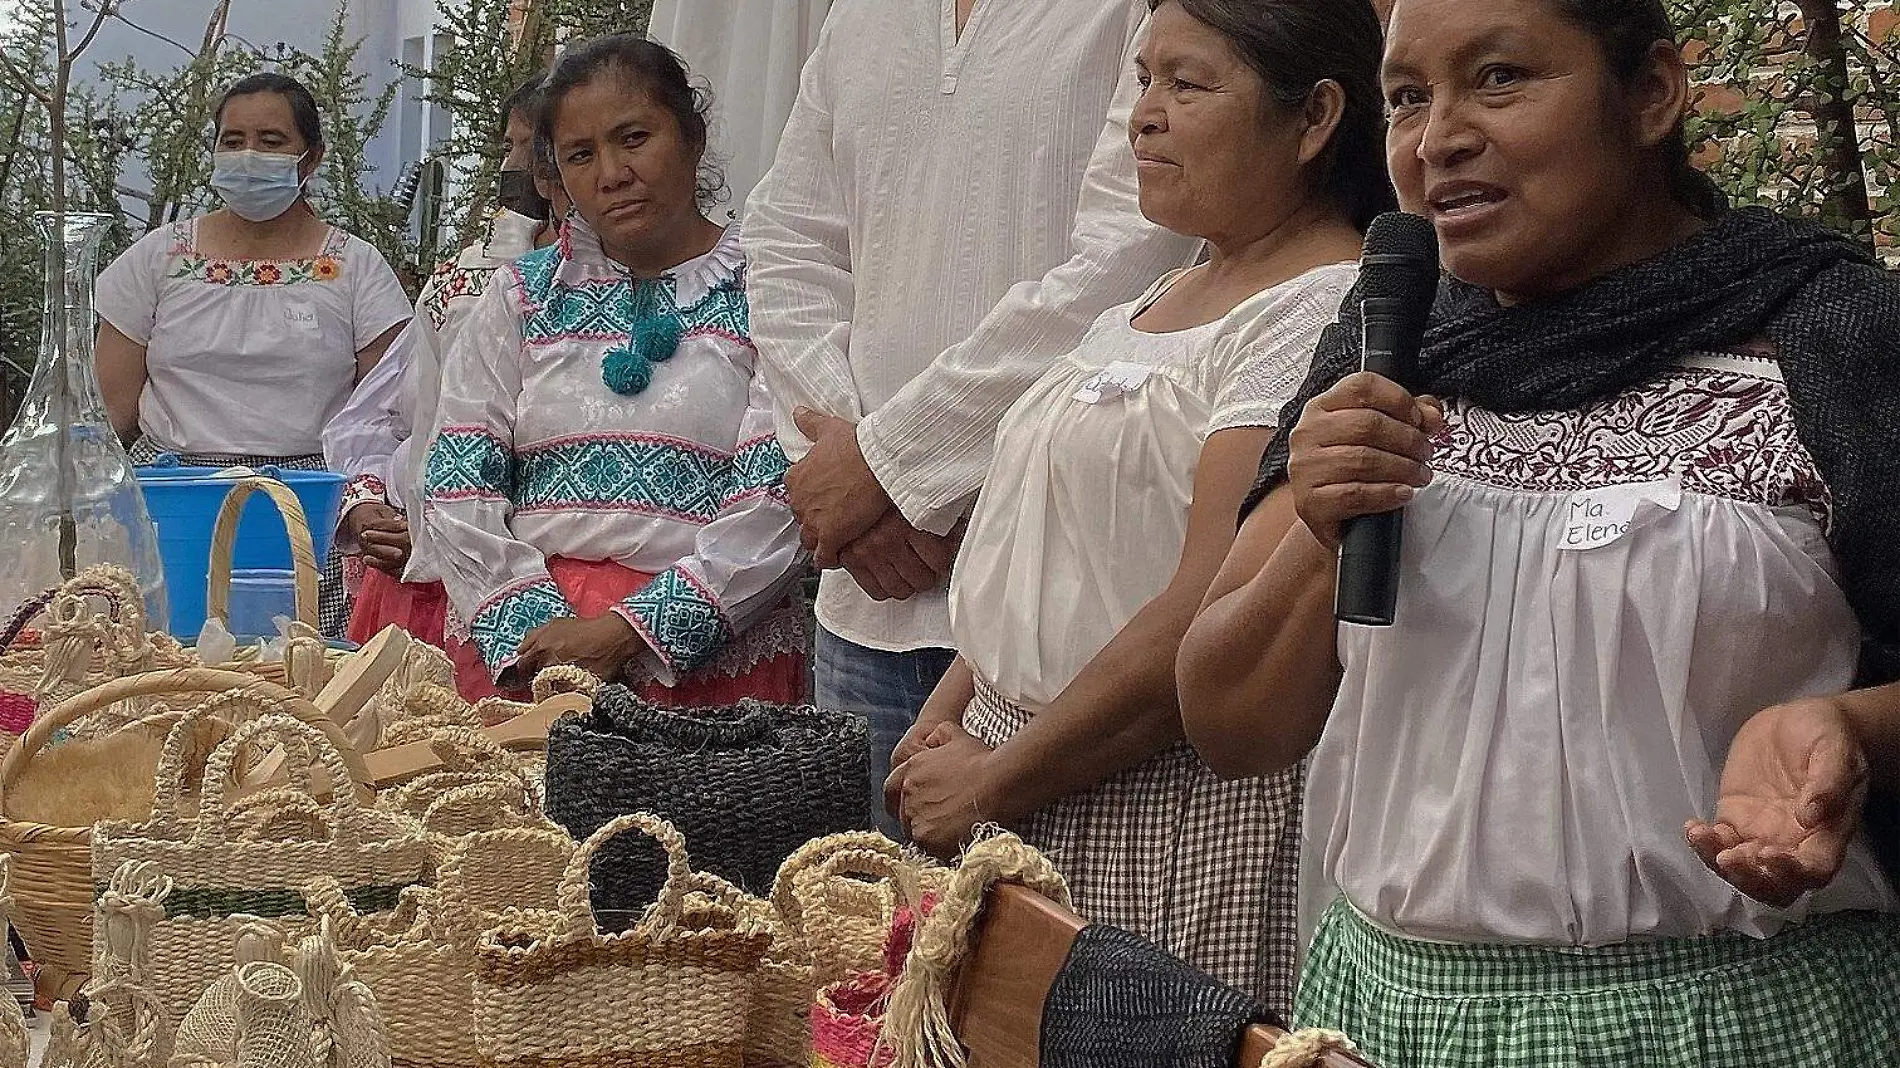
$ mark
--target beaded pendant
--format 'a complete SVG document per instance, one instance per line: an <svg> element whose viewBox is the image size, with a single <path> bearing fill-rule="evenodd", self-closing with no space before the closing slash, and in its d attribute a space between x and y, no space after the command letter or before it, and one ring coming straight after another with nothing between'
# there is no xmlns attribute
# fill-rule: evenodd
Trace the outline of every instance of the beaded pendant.
<svg viewBox="0 0 1900 1068"><path fill-rule="evenodd" d="M625 344L608 351L602 363L602 380L616 395L631 396L641 393L651 384L655 363L670 359L678 349L683 333L683 321L665 280L633 279L630 286L629 333Z"/></svg>

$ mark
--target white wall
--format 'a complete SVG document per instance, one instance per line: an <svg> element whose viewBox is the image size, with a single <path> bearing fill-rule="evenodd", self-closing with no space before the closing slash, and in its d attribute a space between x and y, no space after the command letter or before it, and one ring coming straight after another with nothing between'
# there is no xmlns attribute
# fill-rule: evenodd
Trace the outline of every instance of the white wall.
<svg viewBox="0 0 1900 1068"><path fill-rule="evenodd" d="M232 43L271 51L279 41L313 53L319 50L339 3L346 5L348 33L365 40L358 56L358 69L370 77L365 92L372 96L400 75L394 65L404 40L417 37L429 40L436 15L436 0L232 0L227 31L239 39ZM122 0L123 21L109 20L85 58L82 72L95 71L98 63L134 58L144 67L168 69L189 59L187 52L153 35L169 37L195 54L215 4L213 0ZM400 99L382 135L368 147L368 161L373 170L365 184L383 190L393 185L417 156L414 146L403 146L398 132L402 103ZM147 181L142 169L133 164L127 167L126 185L143 188Z"/></svg>

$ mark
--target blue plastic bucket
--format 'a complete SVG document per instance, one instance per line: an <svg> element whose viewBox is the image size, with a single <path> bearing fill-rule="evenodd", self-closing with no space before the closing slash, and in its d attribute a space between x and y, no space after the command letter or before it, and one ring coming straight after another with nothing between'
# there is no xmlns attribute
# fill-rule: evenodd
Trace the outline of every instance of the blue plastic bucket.
<svg viewBox="0 0 1900 1068"><path fill-rule="evenodd" d="M168 631L186 641L194 641L203 626L211 547L217 515L235 479L214 477L220 469L161 463L135 470L157 533L171 611ZM291 569L293 564L288 532L273 503L260 493L245 504L234 545L233 571ZM253 470L287 484L303 506L319 563L327 558L347 479L339 474L262 466Z"/></svg>

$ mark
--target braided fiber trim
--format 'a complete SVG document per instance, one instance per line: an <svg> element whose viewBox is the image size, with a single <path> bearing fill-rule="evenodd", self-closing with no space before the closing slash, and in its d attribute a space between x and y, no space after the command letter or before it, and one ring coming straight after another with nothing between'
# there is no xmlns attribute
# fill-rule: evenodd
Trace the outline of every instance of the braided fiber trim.
<svg viewBox="0 0 1900 1068"><path fill-rule="evenodd" d="M737 1043L701 1043L664 1050L621 1052L610 1051L521 1057L485 1056L479 1059L479 1068L740 1068L742 1051Z"/></svg>
<svg viewBox="0 0 1900 1068"><path fill-rule="evenodd" d="M497 944L495 939L508 939L513 932L495 931L476 948L476 977L479 982L503 989L539 984L580 968L603 967L632 969L686 967L712 972L752 973L771 942L770 932L682 931L653 943L637 932L562 943L538 940L523 946Z"/></svg>

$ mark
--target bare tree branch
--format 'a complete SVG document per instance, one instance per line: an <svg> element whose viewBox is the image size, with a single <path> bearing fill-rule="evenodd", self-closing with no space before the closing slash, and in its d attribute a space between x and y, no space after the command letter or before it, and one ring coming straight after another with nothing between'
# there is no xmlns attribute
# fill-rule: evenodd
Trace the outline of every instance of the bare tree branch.
<svg viewBox="0 0 1900 1068"><path fill-rule="evenodd" d="M50 108L52 104L52 98L48 92L33 84L8 56L4 50L0 50L0 69L18 90L37 101L43 106Z"/></svg>
<svg viewBox="0 0 1900 1068"><path fill-rule="evenodd" d="M76 61L90 46L96 38L104 23L116 8L117 0L96 0L98 5L91 25L78 43L66 57L69 61Z"/></svg>

